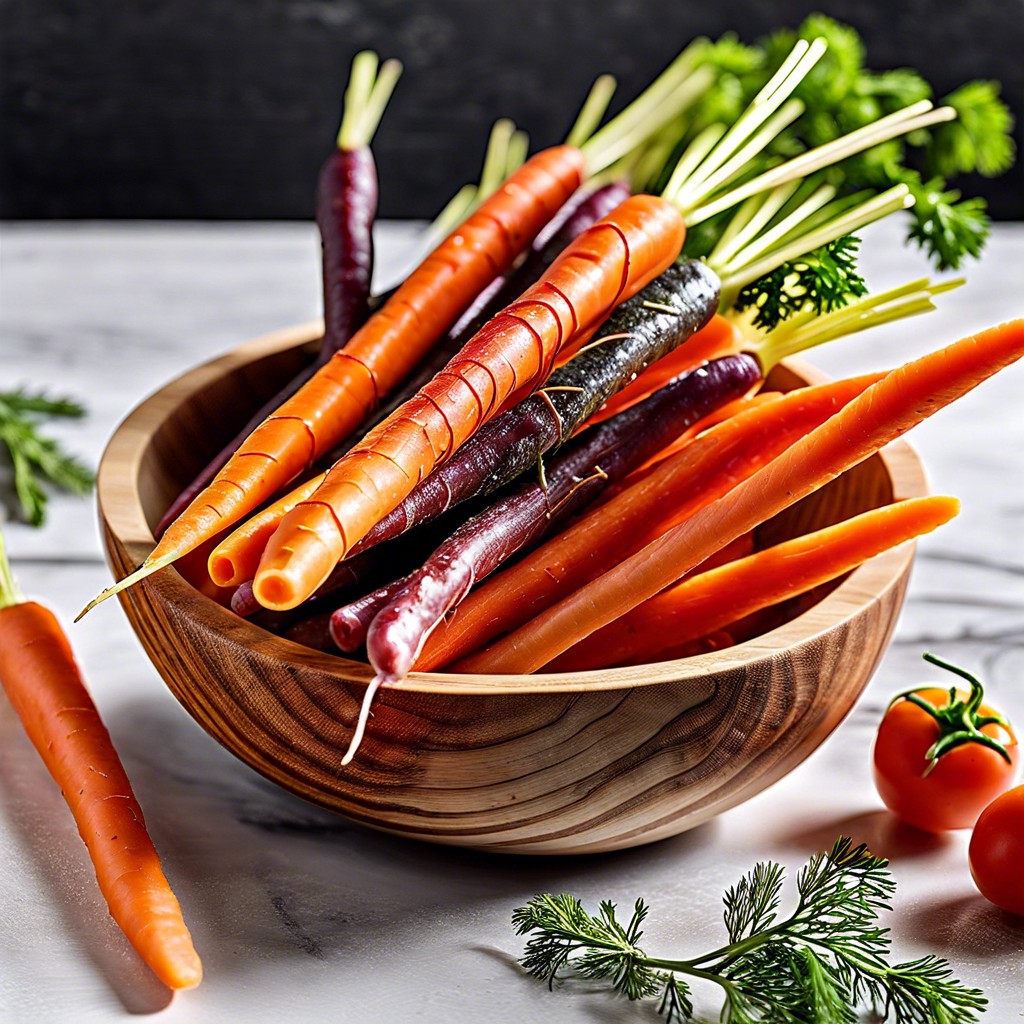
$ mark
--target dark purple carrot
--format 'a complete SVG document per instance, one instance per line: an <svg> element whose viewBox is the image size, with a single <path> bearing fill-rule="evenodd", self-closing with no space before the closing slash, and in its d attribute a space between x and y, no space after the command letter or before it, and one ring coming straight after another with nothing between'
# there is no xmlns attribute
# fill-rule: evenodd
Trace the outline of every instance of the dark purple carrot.
<svg viewBox="0 0 1024 1024"><path fill-rule="evenodd" d="M553 526L595 499L604 489L648 460L686 429L718 407L750 391L762 380L760 365L751 355L741 353L716 360L667 386L644 401L575 438L551 461L542 480L525 484L469 520L437 548L423 566L395 586L378 589L379 601L364 600L337 611L332 618L332 635L344 637L350 650L364 627L369 658L382 681L398 681L408 673L425 640L447 612L457 605L475 584L516 553L540 540Z"/></svg>
<svg viewBox="0 0 1024 1024"><path fill-rule="evenodd" d="M700 261L687 261L672 267L623 305L602 325L594 341L552 374L542 389L483 427L453 457L428 476L395 510L383 518L354 549L358 553L435 517L468 498L492 492L536 464L541 455L564 442L613 394L649 365L683 343L710 319L718 303L718 280Z"/></svg>
<svg viewBox="0 0 1024 1024"><path fill-rule="evenodd" d="M329 628L334 645L343 652L350 653L357 651L365 643L369 627L375 616L406 588L412 575L395 580L359 597L335 610L331 616Z"/></svg>
<svg viewBox="0 0 1024 1024"><path fill-rule="evenodd" d="M368 316L373 258L372 228L377 209L378 183L370 144L401 70L399 62L390 59L378 67L377 56L365 50L354 57L346 94L344 113L335 149L322 166L318 179L316 217L322 244L324 335L316 360L284 385L278 393L264 403L173 502L157 526L157 538L213 479L240 445L264 419L309 380L313 373L343 347Z"/></svg>

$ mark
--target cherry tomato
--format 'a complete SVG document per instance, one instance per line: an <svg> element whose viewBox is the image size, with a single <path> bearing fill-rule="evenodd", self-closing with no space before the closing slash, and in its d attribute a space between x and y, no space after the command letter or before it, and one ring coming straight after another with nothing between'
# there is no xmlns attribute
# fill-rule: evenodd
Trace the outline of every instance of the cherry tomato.
<svg viewBox="0 0 1024 1024"><path fill-rule="evenodd" d="M1024 915L1024 786L1017 786L997 798L983 812L976 823L969 847L969 858L972 875L981 893L990 901L1010 913Z"/></svg>
<svg viewBox="0 0 1024 1024"><path fill-rule="evenodd" d="M981 683L964 671L927 654L924 658L971 681L970 692L927 686L900 694L889 706L877 732L873 756L875 784L886 806L908 824L933 832L972 827L985 807L1012 785L1020 752L1012 729L1000 714L981 702L983 694Z"/></svg>

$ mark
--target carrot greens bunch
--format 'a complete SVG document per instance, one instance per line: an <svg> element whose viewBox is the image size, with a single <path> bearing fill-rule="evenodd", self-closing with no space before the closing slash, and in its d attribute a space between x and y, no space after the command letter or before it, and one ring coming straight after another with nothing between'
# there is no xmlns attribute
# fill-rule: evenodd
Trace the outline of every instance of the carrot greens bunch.
<svg viewBox="0 0 1024 1024"><path fill-rule="evenodd" d="M875 72L865 66L865 47L856 30L821 14L812 14L796 29L782 29L746 46L732 32L715 41L704 39L695 48L695 65L713 71L714 83L682 118L660 132L634 170L636 186L660 189L668 179L679 155L714 124L732 124L798 40L824 39L828 51L793 92L793 100L801 104L804 114L780 131L759 157L760 169L825 144L902 109L931 100L933 87L913 69L904 68ZM1013 116L1000 98L998 82L970 81L940 100L956 117L872 147L814 175L813 183L830 183L842 196L904 184L913 196L908 237L926 251L938 270L955 269L979 255L990 227L983 198L964 198L947 180L959 174L977 173L989 178L1004 173L1014 161ZM712 220L688 238L687 255L701 255L711 249L725 224Z"/></svg>

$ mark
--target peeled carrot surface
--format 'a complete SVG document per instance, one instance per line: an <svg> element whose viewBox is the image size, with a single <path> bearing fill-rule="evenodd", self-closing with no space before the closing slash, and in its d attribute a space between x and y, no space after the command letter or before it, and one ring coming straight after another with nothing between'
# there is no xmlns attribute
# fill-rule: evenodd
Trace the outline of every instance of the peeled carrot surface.
<svg viewBox="0 0 1024 1024"><path fill-rule="evenodd" d="M148 560L151 564L178 557L248 513L351 432L382 396L400 382L430 347L494 278L506 270L582 182L584 162L580 150L562 145L535 155L415 269L389 300L316 375L253 432L211 484L167 530Z"/></svg>
<svg viewBox="0 0 1024 1024"><path fill-rule="evenodd" d="M67 639L52 612L33 601L0 607L0 680L31 741L67 800L94 865L98 882L115 921L150 968L169 988L184 989L198 985L203 970L177 901L164 874L130 783L92 700L84 686Z"/></svg>
<svg viewBox="0 0 1024 1024"><path fill-rule="evenodd" d="M457 614L437 628L428 640L414 667L420 670L433 670L467 655L499 635L519 627L637 551L678 521L719 497L830 416L875 381L878 375L863 377L795 390L766 405L758 405L715 427L672 456L645 471L628 487L515 565L482 584L462 603Z"/></svg>
<svg viewBox="0 0 1024 1024"><path fill-rule="evenodd" d="M652 598L587 637L548 664L547 671L568 672L655 660L662 652L713 633L758 610L779 603L840 576L883 551L938 528L959 513L958 499L944 496L933 496L905 500L866 512L845 521L781 543L716 567L708 567Z"/></svg>
<svg viewBox="0 0 1024 1024"><path fill-rule="evenodd" d="M459 663L456 670L478 672L531 672L676 581L708 555L868 457L924 419L1024 355L1024 320L1015 320L968 337L893 370L825 422L735 488L555 606L544 615L484 651Z"/></svg>
<svg viewBox="0 0 1024 1024"><path fill-rule="evenodd" d="M316 589L339 560L428 473L462 444L474 431L499 412L508 395L539 384L548 373L559 350L572 336L595 327L616 304L631 296L669 266L679 255L686 229L681 214L667 201L651 196L633 196L571 244L532 288L488 323L434 379L337 462L315 493L288 513L268 543L253 584L256 597L265 607L278 610L295 607Z"/></svg>

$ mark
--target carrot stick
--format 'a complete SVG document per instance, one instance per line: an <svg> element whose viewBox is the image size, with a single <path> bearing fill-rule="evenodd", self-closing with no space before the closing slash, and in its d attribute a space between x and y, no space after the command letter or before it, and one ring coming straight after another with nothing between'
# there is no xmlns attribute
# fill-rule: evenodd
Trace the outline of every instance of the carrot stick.
<svg viewBox="0 0 1024 1024"><path fill-rule="evenodd" d="M875 375L791 391L767 406L758 406L713 428L682 451L644 472L635 484L586 515L517 564L482 584L462 603L456 615L435 630L413 667L430 671L466 656L501 634L516 629L648 544L673 524L723 494L772 459L878 379Z"/></svg>
<svg viewBox="0 0 1024 1024"><path fill-rule="evenodd" d="M548 671L565 672L657 660L662 652L713 633L756 611L788 599L838 577L885 550L938 528L959 513L959 502L952 497L934 496L901 501L857 515L839 523L693 575L654 597L584 639L548 664Z"/></svg>
<svg viewBox="0 0 1024 1024"><path fill-rule="evenodd" d="M215 479L168 529L140 568L90 602L78 618L96 604L162 568L257 507L320 456L350 433L384 394L396 386L484 288L508 268L581 183L585 160L580 150L563 146L549 149L532 158L421 263L391 297L329 362L251 434Z"/></svg>
<svg viewBox="0 0 1024 1024"><path fill-rule="evenodd" d="M115 921L150 968L171 989L193 988L201 981L202 969L176 899L164 874L124 768L83 682L66 637L54 615L43 606L22 599L15 586L0 537L0 682L28 735L66 799L93 862L99 885Z"/></svg>
<svg viewBox="0 0 1024 1024"><path fill-rule="evenodd" d="M685 232L682 215L670 203L652 196L633 196L571 244L536 285L492 321L425 387L336 464L313 496L288 513L267 545L254 582L255 597L266 607L280 610L297 606L321 584L336 563L425 476L495 414L511 394L544 380L562 343L596 326L618 303L630 297L669 266L679 254Z"/></svg>
<svg viewBox="0 0 1024 1024"><path fill-rule="evenodd" d="M1024 354L1024 318L993 327L895 369L836 414L737 487L551 609L544 616L458 666L459 670L479 672L530 672L547 663L569 647L665 588L726 543L837 477Z"/></svg>

